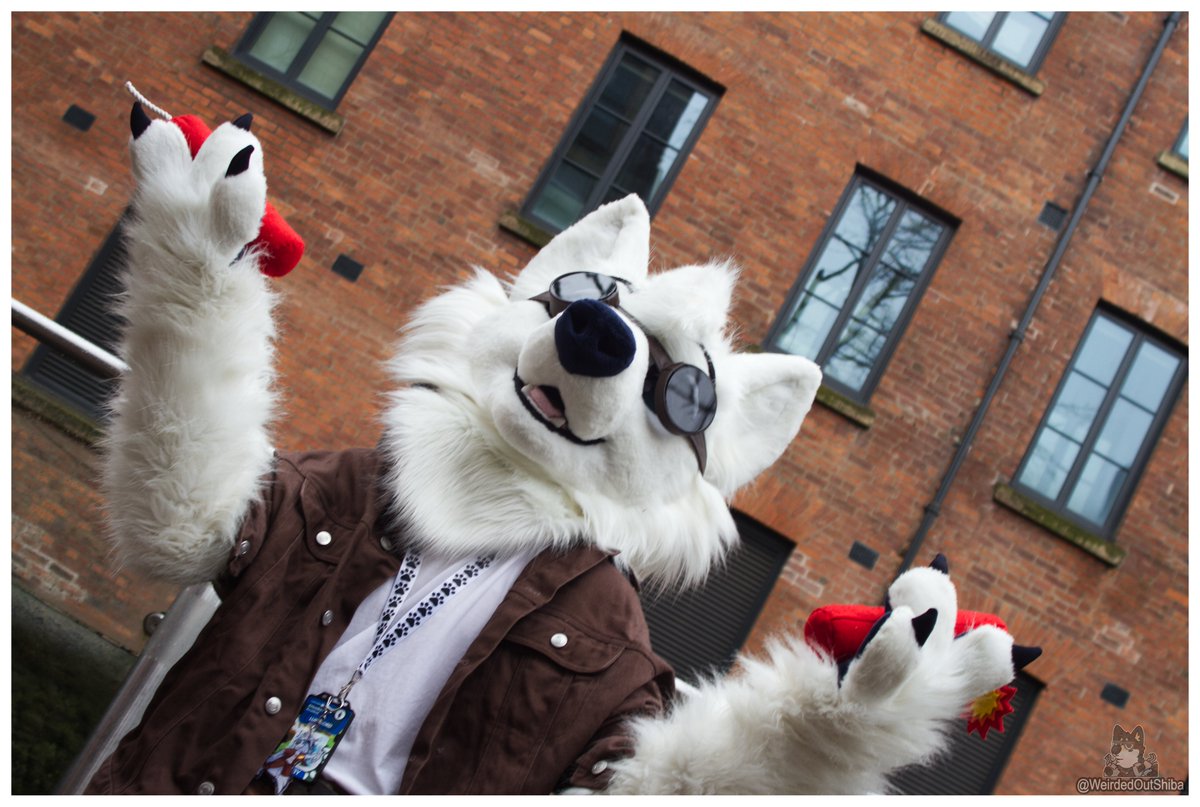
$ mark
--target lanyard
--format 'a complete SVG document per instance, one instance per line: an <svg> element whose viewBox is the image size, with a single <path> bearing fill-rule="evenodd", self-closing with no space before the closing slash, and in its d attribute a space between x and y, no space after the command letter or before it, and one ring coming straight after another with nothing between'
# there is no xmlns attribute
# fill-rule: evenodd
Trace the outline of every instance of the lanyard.
<svg viewBox="0 0 1200 807"><path fill-rule="evenodd" d="M438 610L455 594L464 588L494 561L494 556L481 556L467 562L400 617L395 618L400 606L405 600L420 569L421 557L414 551L408 551L379 617L372 648L337 695L337 700L345 703L349 692L375 662L395 647Z"/></svg>

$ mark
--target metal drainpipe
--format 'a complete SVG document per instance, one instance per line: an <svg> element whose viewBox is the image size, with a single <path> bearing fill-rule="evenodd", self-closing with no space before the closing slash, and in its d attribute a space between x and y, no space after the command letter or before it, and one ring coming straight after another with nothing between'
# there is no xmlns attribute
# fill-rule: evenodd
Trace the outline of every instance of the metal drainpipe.
<svg viewBox="0 0 1200 807"><path fill-rule="evenodd" d="M912 566L933 523L940 513L942 504L972 446L979 428L1045 293L1095 191L1102 179L1117 145L1167 44L1181 17L1181 12L1173 12L1166 19L1164 28L1124 108L1121 117L1111 133L1099 159L1088 175L1086 184L1075 206L1070 219L1046 265L1019 323L1011 334L1007 348L963 437L932 501L925 507L922 521L905 555L898 572L902 573Z"/></svg>

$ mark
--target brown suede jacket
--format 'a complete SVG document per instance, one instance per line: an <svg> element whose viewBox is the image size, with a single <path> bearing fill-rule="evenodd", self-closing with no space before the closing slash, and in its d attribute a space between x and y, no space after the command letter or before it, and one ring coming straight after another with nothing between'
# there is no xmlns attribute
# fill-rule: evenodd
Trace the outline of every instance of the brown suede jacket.
<svg viewBox="0 0 1200 807"><path fill-rule="evenodd" d="M376 450L280 454L271 486L246 519L227 573L215 584L224 601L185 657L165 677L139 725L124 738L87 787L90 794L243 793L266 757L289 729L317 669L345 630L359 602L398 571L406 538L388 523L380 486L381 460ZM629 717L660 712L673 695L673 675L668 665L653 653L638 596L608 554L589 546L562 553L544 552L531 561L454 670L422 726L409 757L400 792L424 794L493 793L547 793L566 787L602 788L607 780L602 762L630 753L630 741L622 726ZM559 632L569 639L561 648L549 640Z"/></svg>

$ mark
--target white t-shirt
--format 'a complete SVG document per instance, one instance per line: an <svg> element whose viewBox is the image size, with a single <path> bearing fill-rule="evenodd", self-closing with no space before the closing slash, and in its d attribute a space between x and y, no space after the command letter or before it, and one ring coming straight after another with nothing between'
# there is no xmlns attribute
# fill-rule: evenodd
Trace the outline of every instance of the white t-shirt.
<svg viewBox="0 0 1200 807"><path fill-rule="evenodd" d="M376 660L347 696L355 717L321 775L352 794L390 794L398 791L411 749L421 725L459 660L484 627L534 553L523 553L510 558L497 558L392 649ZM337 694L372 649L381 611L393 586L390 580L362 601L343 636L318 670L308 692ZM445 558L423 552L418 574L396 614L400 618L466 563L462 559L452 562Z"/></svg>

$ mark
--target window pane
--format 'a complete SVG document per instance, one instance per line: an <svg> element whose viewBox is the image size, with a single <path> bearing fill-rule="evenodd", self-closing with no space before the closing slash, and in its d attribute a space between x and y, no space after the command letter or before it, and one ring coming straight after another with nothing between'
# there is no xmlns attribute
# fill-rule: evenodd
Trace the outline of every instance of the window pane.
<svg viewBox="0 0 1200 807"><path fill-rule="evenodd" d="M852 317L847 323L840 336L834 352L826 361L823 367L824 375L834 378L856 392L860 390L867 379L876 359L886 342L886 333L881 332L867 323Z"/></svg>
<svg viewBox="0 0 1200 807"><path fill-rule="evenodd" d="M558 168L532 208L532 214L555 227L565 229L578 219L585 203L595 186L597 179L573 166L563 163Z"/></svg>
<svg viewBox="0 0 1200 807"><path fill-rule="evenodd" d="M1127 469L1131 466L1149 430L1153 418L1152 414L1123 398L1119 398L1113 407L1095 444L1094 450L1121 467Z"/></svg>
<svg viewBox="0 0 1200 807"><path fill-rule="evenodd" d="M817 297L805 292L793 316L792 320L785 328L777 341L778 346L782 351L815 359L824 343L839 313L839 309L832 306Z"/></svg>
<svg viewBox="0 0 1200 807"><path fill-rule="evenodd" d="M298 82L331 99L337 95L348 78L364 48L360 45L334 31L330 31L324 37L297 78Z"/></svg>
<svg viewBox="0 0 1200 807"><path fill-rule="evenodd" d="M1003 21L991 45L992 50L1024 68L1029 65L1049 25L1049 21L1039 13L1025 12L1010 12Z"/></svg>
<svg viewBox="0 0 1200 807"><path fill-rule="evenodd" d="M862 293L854 315L885 333L889 332L899 317L943 230L940 225L913 211L904 213L885 250L882 260L874 269Z"/></svg>
<svg viewBox="0 0 1200 807"><path fill-rule="evenodd" d="M629 191L623 189L615 185L612 185L605 194L600 204L605 204L622 199L629 195ZM645 201L643 198L643 204Z"/></svg>
<svg viewBox="0 0 1200 807"><path fill-rule="evenodd" d="M983 12L952 12L946 14L943 20L946 24L977 40L982 40L995 16L995 13Z"/></svg>
<svg viewBox="0 0 1200 807"><path fill-rule="evenodd" d="M388 12L342 12L337 15L332 25L333 29L342 33L364 46L368 44L373 37L386 16Z"/></svg>
<svg viewBox="0 0 1200 807"><path fill-rule="evenodd" d="M616 116L596 107L588 117L567 153L566 158L597 174L602 174L629 128L628 124L622 122Z"/></svg>
<svg viewBox="0 0 1200 807"><path fill-rule="evenodd" d="M1184 160L1188 160L1188 127L1186 121L1179 141L1176 147L1176 151Z"/></svg>
<svg viewBox="0 0 1200 807"><path fill-rule="evenodd" d="M838 341L838 346L826 365L826 372L853 389L860 390L901 314L942 232L942 226L913 211L906 211L884 251L883 257L873 269L856 306L855 311Z"/></svg>
<svg viewBox="0 0 1200 807"><path fill-rule="evenodd" d="M304 14L296 12L280 12L273 15L249 51L249 55L285 74L316 24L315 20Z"/></svg>
<svg viewBox="0 0 1200 807"><path fill-rule="evenodd" d="M1090 380L1078 373L1072 372L1062 390L1048 419L1048 425L1067 436L1080 443L1084 441L1106 394L1106 388Z"/></svg>
<svg viewBox="0 0 1200 807"><path fill-rule="evenodd" d="M633 119L641 108L661 71L632 55L626 54L601 93L599 104L629 120Z"/></svg>
<svg viewBox="0 0 1200 807"><path fill-rule="evenodd" d="M707 98L702 94L677 81L672 81L647 123L647 131L666 141L671 146L677 149L682 148L707 105Z"/></svg>
<svg viewBox="0 0 1200 807"><path fill-rule="evenodd" d="M640 136L617 177L616 182L639 194L643 200L652 200L678 156L678 151L663 144L643 134Z"/></svg>
<svg viewBox="0 0 1200 807"><path fill-rule="evenodd" d="M1036 443L1018 480L1022 485L1037 491L1049 499L1056 499L1079 451L1079 445L1048 428L1043 428L1039 434Z"/></svg>
<svg viewBox="0 0 1200 807"><path fill-rule="evenodd" d="M1083 471L1067 503L1068 509L1097 524L1104 524L1110 513L1118 493L1127 475L1127 471L1094 453L1088 459Z"/></svg>
<svg viewBox="0 0 1200 807"><path fill-rule="evenodd" d="M1179 365L1178 359L1150 342L1143 342L1137 354L1121 389L1121 394L1151 411L1155 411L1159 408L1168 387Z"/></svg>
<svg viewBox="0 0 1200 807"><path fill-rule="evenodd" d="M1096 317L1085 339L1084 345L1076 359L1074 369L1083 373L1103 385L1108 386L1119 367L1132 340L1132 335L1127 329L1104 317Z"/></svg>
<svg viewBox="0 0 1200 807"><path fill-rule="evenodd" d="M795 311L791 315L779 339L779 348L815 359L826 339L834 318L843 306L866 257L873 251L897 203L885 194L868 185L861 184L846 206L832 235L825 244ZM809 304L810 298L817 300L821 305Z"/></svg>

